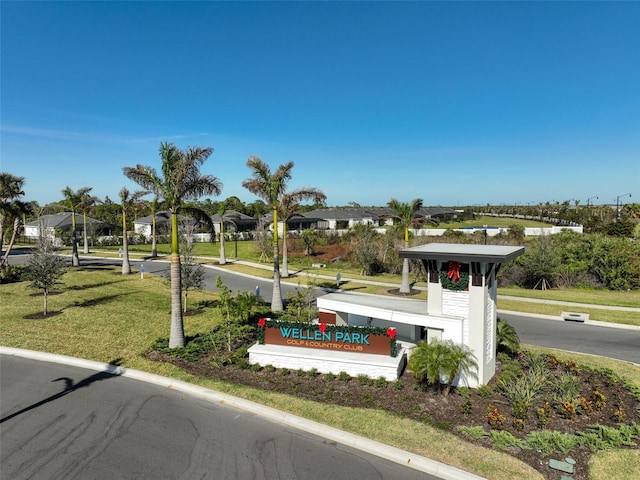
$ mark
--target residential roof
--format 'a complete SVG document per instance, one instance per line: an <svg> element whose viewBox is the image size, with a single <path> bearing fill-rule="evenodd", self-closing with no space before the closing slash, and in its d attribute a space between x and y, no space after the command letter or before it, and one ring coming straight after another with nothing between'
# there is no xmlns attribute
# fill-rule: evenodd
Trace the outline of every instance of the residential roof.
<svg viewBox="0 0 640 480"><path fill-rule="evenodd" d="M427 244L400 250L399 255L402 258L418 259L423 260L458 261L465 263L475 262L488 263L505 263L523 254L526 248L519 246L510 246L488 245L432 243Z"/></svg>
<svg viewBox="0 0 640 480"><path fill-rule="evenodd" d="M41 225L45 228L63 228L72 226L72 212L60 212L62 213L43 215L38 219L27 223L26 226L34 227L38 227ZM87 224L90 224L98 226L110 226L110 225L96 219L87 216ZM79 227L83 225L83 215L76 213L75 218L76 226Z"/></svg>
<svg viewBox="0 0 640 480"><path fill-rule="evenodd" d="M168 211L160 211L155 214L156 220L156 225L163 225L170 222L171 213ZM152 223L153 215L148 215L150 216L141 217L134 220L134 224L141 225L151 225ZM188 218L179 215L179 219L183 219Z"/></svg>
<svg viewBox="0 0 640 480"><path fill-rule="evenodd" d="M240 223L244 223L257 222L254 218L250 216L234 210L226 210L223 215L223 220ZM212 217L211 215L211 220L215 223L220 223L220 215L216 213Z"/></svg>
<svg viewBox="0 0 640 480"><path fill-rule="evenodd" d="M374 207L352 208L341 208L333 207L331 208L318 209L305 213L304 216L310 218L317 218L325 220L354 220L367 218L376 219L383 217L393 216L397 211L389 207ZM423 207L417 211L417 216L430 217L440 215L455 215L459 213L455 210L448 207L434 206Z"/></svg>

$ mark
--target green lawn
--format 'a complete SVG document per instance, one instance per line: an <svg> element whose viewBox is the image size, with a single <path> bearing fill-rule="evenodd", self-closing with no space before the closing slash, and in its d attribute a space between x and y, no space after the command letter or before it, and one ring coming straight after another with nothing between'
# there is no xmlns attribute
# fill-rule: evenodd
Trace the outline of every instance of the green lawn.
<svg viewBox="0 0 640 480"><path fill-rule="evenodd" d="M142 279L137 274L122 276L118 267L81 267L69 271L63 278L64 285L49 300L49 310L60 313L46 319L27 319L28 315L40 312L42 308L42 296L26 287L26 282L0 285L0 345L50 352L105 362L119 360L123 366L172 377L242 397L426 456L494 480L521 479L541 479L540 475L512 457L464 442L455 436L410 420L398 419L382 411L363 411L326 405L216 381L192 377L177 367L148 361L141 356L158 337L168 337L170 317L170 303L168 287L162 279L149 276ZM210 330L220 319L216 308L206 307L200 315L185 316L185 334L192 335ZM624 471L629 469L628 451L608 452L602 475L592 479L624 478ZM640 369L624 362L608 361L607 365L620 375L640 385ZM190 295L192 305L198 302L210 302L217 297L213 292L195 292ZM572 360L592 357L572 354Z"/></svg>
<svg viewBox="0 0 640 480"><path fill-rule="evenodd" d="M548 228L552 226L551 224L533 220L519 219L507 217L479 216L472 220L467 220L460 222L441 223L436 227L426 227L429 228L439 228L452 229L464 227L481 227L485 226L498 227L508 227L514 224L519 224L526 228Z"/></svg>

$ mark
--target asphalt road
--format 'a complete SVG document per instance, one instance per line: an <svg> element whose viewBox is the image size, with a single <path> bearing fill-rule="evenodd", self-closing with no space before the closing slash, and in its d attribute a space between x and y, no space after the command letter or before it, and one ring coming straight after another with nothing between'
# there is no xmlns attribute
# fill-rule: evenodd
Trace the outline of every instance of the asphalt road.
<svg viewBox="0 0 640 480"><path fill-rule="evenodd" d="M6 355L0 357L0 419L2 448L0 452L0 478L16 480L85 479L99 480L128 479L217 479L352 479L356 478L412 480L437 478L353 448L327 441L320 437L265 420L259 416L224 405L209 402L166 388L107 373Z"/></svg>
<svg viewBox="0 0 640 480"><path fill-rule="evenodd" d="M522 343L539 346L607 357L630 362L640 364L640 329L624 329L570 321L539 319L528 316L509 313L502 313L498 315L514 327Z"/></svg>

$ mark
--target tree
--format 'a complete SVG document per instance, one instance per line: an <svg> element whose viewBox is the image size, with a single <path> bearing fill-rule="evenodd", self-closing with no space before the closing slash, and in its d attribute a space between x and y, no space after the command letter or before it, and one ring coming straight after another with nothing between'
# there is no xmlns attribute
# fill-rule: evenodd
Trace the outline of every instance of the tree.
<svg viewBox="0 0 640 480"><path fill-rule="evenodd" d="M221 330L228 353L231 352L235 343L247 337L254 328L253 326L247 324L252 315L259 307L261 303L260 298L249 292L238 292L234 298L230 289L222 283L222 279L219 275L216 279L216 286L219 291L219 301L218 305L221 310L224 321Z"/></svg>
<svg viewBox="0 0 640 480"><path fill-rule="evenodd" d="M287 182L291 177L291 173L294 163L290 162L279 166L273 174L267 164L257 156L251 156L246 163L252 173L252 178L243 181L242 185L252 193L266 201L273 215L273 231L274 285L271 306L273 312L282 311L283 307L280 282L278 231L278 216L283 208L283 199L287 194L286 190ZM299 200L309 198L315 198L319 195L325 196L316 189L300 189L289 193L290 198Z"/></svg>
<svg viewBox="0 0 640 480"><path fill-rule="evenodd" d="M180 226L181 232L180 236L181 264L181 286L184 296L183 309L183 313L188 313L188 298L190 290L199 290L203 288L205 284L205 271L203 266L197 262L196 258L193 253L194 248L193 235L195 228L195 222L189 219L180 222ZM170 269L167 269L163 275L170 284L171 279Z"/></svg>
<svg viewBox="0 0 640 480"><path fill-rule="evenodd" d="M77 206L83 215L83 228L84 246L83 253L88 254L89 252L88 240L87 229L87 214L99 200L96 196L89 195L90 188L82 195L80 204Z"/></svg>
<svg viewBox="0 0 640 480"><path fill-rule="evenodd" d="M404 238L405 248L409 248L409 229L419 224L421 220L415 216L422 206L423 201L421 198L417 198L408 203L404 202L400 202L393 197L387 204L391 209L395 210L395 214L390 215L394 220L404 231ZM401 293L410 293L409 274L409 259L404 257L403 261L401 285L399 291Z"/></svg>
<svg viewBox="0 0 640 480"><path fill-rule="evenodd" d="M357 264L361 269L360 274L366 276L373 274L376 269L378 257L377 252L376 238L378 234L372 226L368 224L358 224L353 229L354 241L353 253Z"/></svg>
<svg viewBox="0 0 640 480"><path fill-rule="evenodd" d="M514 223L509 225L509 236L516 242L522 242L525 236L525 228L522 224L518 223Z"/></svg>
<svg viewBox="0 0 640 480"><path fill-rule="evenodd" d="M122 248L123 252L122 275L127 275L131 273L131 269L128 250L128 239L127 216L135 205L139 202L141 198L149 193L148 191L138 191L132 194L130 192L127 188L123 186L119 193L121 203L120 204L121 208L123 232L123 239Z"/></svg>
<svg viewBox="0 0 640 480"><path fill-rule="evenodd" d="M304 230L301 235L301 239L305 249L305 256L308 256L312 254L315 246L318 244L319 240L318 233L314 230Z"/></svg>
<svg viewBox="0 0 640 480"><path fill-rule="evenodd" d="M209 147L191 147L181 150L171 143L163 142L160 146L161 167L162 175L158 175L155 169L140 164L135 167L126 167L122 170L128 178L154 193L164 201L171 215L171 324L169 348L184 347L185 343L182 311L181 276L178 228L178 214L182 211L208 225L213 236L214 230L210 217L200 209L184 206L183 202L207 195L220 195L223 185L216 176L200 174L200 168L214 150Z"/></svg>
<svg viewBox="0 0 640 480"><path fill-rule="evenodd" d="M7 263L9 254L12 248L20 226L20 218L31 211L30 205L20 200L20 197L24 195L23 187L24 183L24 177L18 177L3 171L0 175L0 269ZM3 254L2 250L5 232L9 225L12 225L12 234L7 249Z"/></svg>
<svg viewBox="0 0 640 480"><path fill-rule="evenodd" d="M312 200L315 202L323 202L326 198L326 194L315 188L301 188L288 193L283 194L280 201L279 211L280 217L283 222L283 271L282 273L285 278L289 276L288 264L287 223L292 217L300 212L300 202L303 200Z"/></svg>
<svg viewBox="0 0 640 480"><path fill-rule="evenodd" d="M64 198L60 203L71 211L72 231L71 230L72 248L72 266L76 267L79 266L78 241L77 236L76 217L76 213L80 208L84 199L92 189L91 187L83 187L74 192L68 185L62 191Z"/></svg>
<svg viewBox="0 0 640 480"><path fill-rule="evenodd" d="M554 245L554 241L551 235L544 235L537 238L531 244L529 248L523 256L519 259L522 266L526 269L529 280L534 289L540 286L544 291L554 283L560 260L558 252Z"/></svg>
<svg viewBox="0 0 640 480"><path fill-rule="evenodd" d="M59 279L65 272L66 261L64 257L56 254L50 240L41 236L38 247L30 257L26 269L26 278L31 280L31 287L43 290L44 301L43 312L45 317L48 313L47 299L52 287L57 284Z"/></svg>

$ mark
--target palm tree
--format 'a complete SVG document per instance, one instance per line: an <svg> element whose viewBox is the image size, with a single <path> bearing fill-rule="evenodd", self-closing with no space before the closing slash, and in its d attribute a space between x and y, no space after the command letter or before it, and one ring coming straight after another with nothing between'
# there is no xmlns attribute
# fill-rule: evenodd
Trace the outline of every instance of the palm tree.
<svg viewBox="0 0 640 480"><path fill-rule="evenodd" d="M271 310L275 312L283 310L280 282L278 231L278 214L282 209L283 198L286 198L286 188L287 182L291 177L291 173L294 163L290 162L279 166L273 174L267 164L257 156L251 156L246 163L252 173L252 178L243 181L242 185L252 193L265 200L273 215L273 233L274 283L271 306ZM298 200L308 198L314 198L320 195L324 198L324 194L315 189L300 189L288 194L292 198Z"/></svg>
<svg viewBox="0 0 640 480"><path fill-rule="evenodd" d="M305 200L312 200L317 203L326 201L326 195L318 189L314 188L302 188L284 194L281 199L279 207L281 217L283 221L283 251L282 274L285 278L289 276L288 267L287 232L287 223L292 217L300 212L300 201Z"/></svg>
<svg viewBox="0 0 640 480"><path fill-rule="evenodd" d="M194 207L184 207L182 202L208 195L219 195L222 189L222 184L216 176L200 174L200 167L213 152L212 148L191 147L181 150L171 143L164 142L160 144L161 170L161 176L151 167L141 165L123 168L124 174L130 179L156 195L164 201L171 215L171 265L170 270L171 282L171 324L169 348L184 347L185 343L182 311L181 272L178 227L178 214L182 211L207 224L210 228L213 236L213 225L209 216L203 211Z"/></svg>
<svg viewBox="0 0 640 480"><path fill-rule="evenodd" d="M442 374L448 380L444 392L444 396L448 395L453 385L454 380L460 375L473 376L477 376L476 371L478 366L474 355L468 347L458 344L450 340L444 342L446 350L441 367Z"/></svg>
<svg viewBox="0 0 640 480"><path fill-rule="evenodd" d="M78 244L76 226L76 212L81 206L84 199L92 189L91 187L83 187L74 192L68 185L62 191L65 200L58 202L71 210L72 230L72 266L76 267L79 266Z"/></svg>
<svg viewBox="0 0 640 480"><path fill-rule="evenodd" d="M420 381L425 381L435 387L438 392L440 391L440 382L441 368L443 364L446 353L446 349L443 343L435 340L429 342L425 341L419 343L413 351L408 363L408 367L412 372L415 378Z"/></svg>
<svg viewBox="0 0 640 480"><path fill-rule="evenodd" d="M20 217L30 211L29 204L23 202L18 198L24 195L23 187L24 183L24 177L18 177L8 173L2 172L0 175L0 267L5 265L14 242L20 225ZM13 218L13 233L7 249L2 256L2 249L6 224L11 222Z"/></svg>
<svg viewBox="0 0 640 480"><path fill-rule="evenodd" d="M83 228L84 246L83 253L88 254L89 252L88 240L87 229L87 214L92 208L95 204L99 202L98 197L89 195L90 187L82 197L81 202L78 207L83 215Z"/></svg>
<svg viewBox="0 0 640 480"><path fill-rule="evenodd" d="M128 240L127 215L138 202L139 202L140 198L148 194L148 191L137 191L132 194L130 192L127 188L123 186L119 193L121 203L121 207L123 231L123 255L122 274L127 275L131 273L131 268L129 260L128 247Z"/></svg>
<svg viewBox="0 0 640 480"><path fill-rule="evenodd" d="M280 282L279 257L278 234L278 209L280 200L285 191L286 183L291 177L291 173L294 163L290 162L279 166L276 171L272 174L269 166L257 156L250 156L246 164L252 172L252 178L244 180L242 185L252 193L265 200L273 214L273 241L274 281L271 306L272 312L283 311L283 306Z"/></svg>
<svg viewBox="0 0 640 480"><path fill-rule="evenodd" d="M423 199L417 198L408 203L402 203L393 198L387 203L388 207L393 209L396 213L391 216L404 231L404 236L405 248L409 248L409 229L421 221L416 218L416 213L422 206ZM409 274L409 259L404 257L402 271L402 280L399 293L410 293Z"/></svg>

